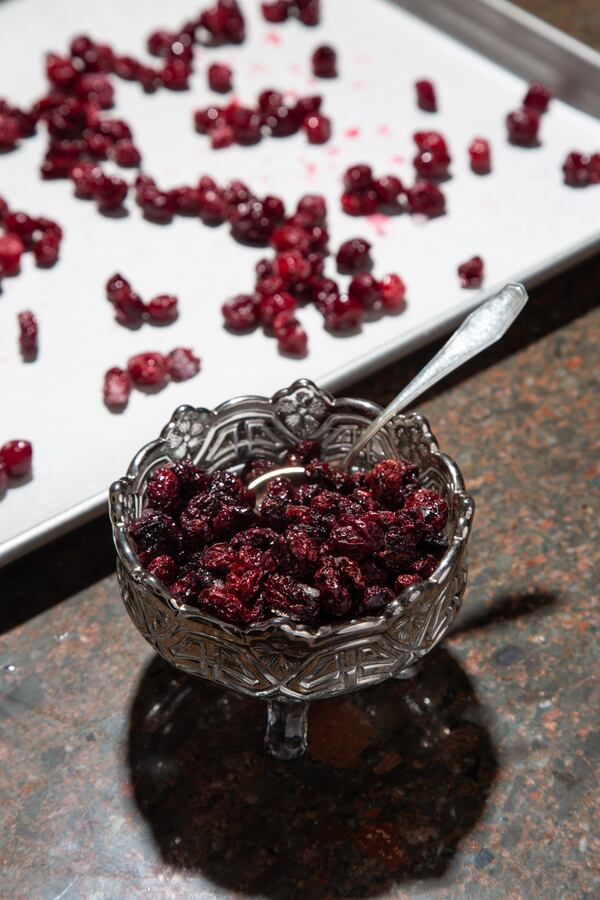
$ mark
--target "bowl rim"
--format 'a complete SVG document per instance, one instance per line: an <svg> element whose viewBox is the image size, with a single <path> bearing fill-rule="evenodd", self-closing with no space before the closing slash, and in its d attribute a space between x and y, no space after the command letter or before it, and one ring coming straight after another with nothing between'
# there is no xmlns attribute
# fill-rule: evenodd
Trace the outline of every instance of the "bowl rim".
<svg viewBox="0 0 600 900"><path fill-rule="evenodd" d="M423 594L440 588L446 581L457 559L470 537L475 506L474 498L467 493L459 467L452 457L440 450L426 418L417 412L396 415L389 425L397 428L405 424L418 426L431 453L436 456L445 472L457 503L456 523L464 522L462 532L455 534L432 575L406 588L386 605L385 609L377 616L355 618L321 625L315 628L274 616L261 622L242 626L230 623L177 600L168 588L143 567L128 534L122 497L132 493L133 484L147 457L160 447L165 447L166 439L182 414L191 413L209 418L216 418L237 405L254 401L269 404L299 388L306 387L329 399L332 406L348 403L359 406L373 416L383 408L375 402L349 397L336 398L307 379L299 379L290 386L275 393L271 398L260 395L243 395L228 399L211 410L186 404L177 407L157 438L144 445L131 460L126 474L112 483L109 490L109 510L114 542L119 562L132 581L150 592L169 613L187 620L216 627L233 636L239 643L278 634L287 638L315 644L339 636L346 638L384 630L389 622L416 603Z"/></svg>

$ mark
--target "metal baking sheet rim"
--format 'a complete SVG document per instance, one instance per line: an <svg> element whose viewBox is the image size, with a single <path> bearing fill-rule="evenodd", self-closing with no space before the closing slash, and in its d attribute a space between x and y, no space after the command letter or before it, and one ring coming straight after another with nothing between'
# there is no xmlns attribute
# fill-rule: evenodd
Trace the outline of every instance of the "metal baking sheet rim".
<svg viewBox="0 0 600 900"><path fill-rule="evenodd" d="M432 341L446 334L473 309L503 285L497 284L484 291L466 299L464 303L452 310L451 314L438 317L426 333L413 334L409 332L401 343L396 340L381 345L376 352L355 360L351 364L325 374L319 380L321 386L326 389L336 391ZM94 495L0 545L0 568L7 564L101 515L106 510L108 485L106 490ZM524 284L530 289L600 250L600 231L591 239L574 245L564 254L548 259L543 266L519 273L515 280Z"/></svg>

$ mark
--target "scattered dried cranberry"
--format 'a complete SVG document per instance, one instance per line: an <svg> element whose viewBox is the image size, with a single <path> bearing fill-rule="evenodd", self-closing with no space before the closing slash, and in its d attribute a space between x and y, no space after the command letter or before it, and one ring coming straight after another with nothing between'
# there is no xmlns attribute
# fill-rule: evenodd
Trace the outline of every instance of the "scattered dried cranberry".
<svg viewBox="0 0 600 900"><path fill-rule="evenodd" d="M209 66L208 71L208 83L211 90L222 93L226 93L232 90L233 86L232 79L232 70L230 66L222 63L214 63Z"/></svg>
<svg viewBox="0 0 600 900"><path fill-rule="evenodd" d="M435 88L433 84L430 80L420 80L415 83L415 85L417 100L417 104L421 109L429 112L433 112L437 111L437 102Z"/></svg>
<svg viewBox="0 0 600 900"><path fill-rule="evenodd" d="M484 264L482 258L478 256L475 256L458 266L458 272L462 288L477 288L482 284L484 272Z"/></svg>
<svg viewBox="0 0 600 900"><path fill-rule="evenodd" d="M95 169L91 179L91 193L101 211L111 211L119 209L122 205L126 197L128 189L127 183L118 176L105 174L100 169Z"/></svg>
<svg viewBox="0 0 600 900"><path fill-rule="evenodd" d="M280 352L296 356L305 356L308 346L308 338L306 333L297 319L291 311L282 311L275 316L272 326L274 335L277 341Z"/></svg>
<svg viewBox="0 0 600 900"><path fill-rule="evenodd" d="M126 167L138 167L141 163L141 156L140 152L132 141L128 137L115 142L110 149L110 155L119 166Z"/></svg>
<svg viewBox="0 0 600 900"><path fill-rule="evenodd" d="M21 477L29 474L31 470L32 460L32 445L28 440L16 439L7 442L0 447L0 459L4 462L8 475L13 478Z"/></svg>
<svg viewBox="0 0 600 900"><path fill-rule="evenodd" d="M18 123L14 117L0 112L0 150L9 150L15 148L21 135Z"/></svg>
<svg viewBox="0 0 600 900"><path fill-rule="evenodd" d="M405 307L406 286L400 277L396 274L387 274L379 281L379 289L382 303L385 308L390 311L398 311Z"/></svg>
<svg viewBox="0 0 600 900"><path fill-rule="evenodd" d="M339 295L330 297L321 307L326 326L332 331L337 332L352 330L360 326L364 315L364 310L362 304L356 299L350 296Z"/></svg>
<svg viewBox="0 0 600 900"><path fill-rule="evenodd" d="M416 171L423 178L441 179L448 176L448 167L451 161L446 142L442 135L436 132L418 132L414 135L414 139L417 144L419 151L413 160Z"/></svg>
<svg viewBox="0 0 600 900"><path fill-rule="evenodd" d="M106 405L112 408L121 408L127 405L131 389L131 378L128 372L118 367L113 367L107 371L104 377L103 390L103 398Z"/></svg>
<svg viewBox="0 0 600 900"><path fill-rule="evenodd" d="M222 312L224 320L226 326L236 331L246 331L255 327L258 321L258 306L256 297L253 295L239 295L224 303L222 307Z"/></svg>
<svg viewBox="0 0 600 900"><path fill-rule="evenodd" d="M178 302L175 296L163 294L155 297L148 302L145 306L145 311L151 322L160 323L166 323L171 322L177 317L178 311Z"/></svg>
<svg viewBox="0 0 600 900"><path fill-rule="evenodd" d="M130 376L134 384L142 386L156 386L164 384L167 374L167 370L165 357L161 354L157 352L144 352L133 356L128 360L127 367Z"/></svg>
<svg viewBox="0 0 600 900"><path fill-rule="evenodd" d="M491 154L489 142L483 138L475 138L468 147L468 151L472 170L478 174L487 174L491 169Z"/></svg>
<svg viewBox="0 0 600 900"><path fill-rule="evenodd" d="M431 218L442 214L445 210L445 197L441 190L433 183L426 181L419 181L407 190L407 199L410 212L425 215Z"/></svg>
<svg viewBox="0 0 600 900"><path fill-rule="evenodd" d="M37 354L38 348L38 324L37 319L31 311L25 311L18 314L19 334L19 343L22 355L26 358L32 358Z"/></svg>
<svg viewBox="0 0 600 900"><path fill-rule="evenodd" d="M348 294L351 299L358 301L364 310L371 310L378 306L381 300L381 295L379 283L371 274L362 272L355 275L350 282L348 290Z"/></svg>
<svg viewBox="0 0 600 900"><path fill-rule="evenodd" d="M530 109L533 109L539 113L545 113L552 98L552 92L548 87L538 82L534 82L530 84L523 101L523 106Z"/></svg>
<svg viewBox="0 0 600 900"><path fill-rule="evenodd" d="M21 257L25 249L25 245L18 235L11 233L0 234L0 276L8 276L17 274L20 270L20 265Z"/></svg>
<svg viewBox="0 0 600 900"><path fill-rule="evenodd" d="M600 183L600 154L589 155L575 151L573 151L568 154L562 167L565 182L571 186L582 187L596 183Z"/></svg>
<svg viewBox="0 0 600 900"><path fill-rule="evenodd" d="M332 78L337 76L337 55L335 50L329 45L321 45L313 53L311 60L313 73L316 77L327 78Z"/></svg>
<svg viewBox="0 0 600 900"><path fill-rule="evenodd" d="M524 107L508 114L506 118L506 125L509 139L511 143L524 146L533 146L537 144L540 121L540 114L535 108L531 107L528 108Z"/></svg>
<svg viewBox="0 0 600 900"><path fill-rule="evenodd" d="M304 120L303 124L309 143L316 144L321 144L326 142L330 139L332 131L331 124L331 120L327 117L319 113L315 113L310 115Z"/></svg>
<svg viewBox="0 0 600 900"><path fill-rule="evenodd" d="M261 8L264 19L271 23L280 23L286 21L288 17L290 4L287 0L272 0L272 2L265 2L261 3Z"/></svg>
<svg viewBox="0 0 600 900"><path fill-rule="evenodd" d="M193 377L199 372L201 363L200 359L196 356L190 348L179 347L169 352L165 358L166 362L167 371L170 377L175 381L182 381Z"/></svg>
<svg viewBox="0 0 600 900"><path fill-rule="evenodd" d="M364 239L359 237L350 239L342 243L336 255L336 261L339 272L353 273L367 270L371 268L372 262L370 255L371 244Z"/></svg>

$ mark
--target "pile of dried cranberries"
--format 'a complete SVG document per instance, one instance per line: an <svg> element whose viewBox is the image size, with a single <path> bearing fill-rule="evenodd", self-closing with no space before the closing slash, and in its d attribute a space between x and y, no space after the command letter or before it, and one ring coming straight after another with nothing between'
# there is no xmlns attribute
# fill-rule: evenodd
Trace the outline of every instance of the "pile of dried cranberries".
<svg viewBox="0 0 600 900"><path fill-rule="evenodd" d="M421 486L417 467L406 460L382 460L370 471L342 472L321 461L319 442L308 440L289 449L284 463L307 466L306 482L298 487L283 477L270 482L260 507L247 486L256 476L279 465L263 458L250 459L239 477L226 469L209 474L187 460L158 468L148 481L145 512L128 530L143 566L167 586L178 600L226 621L243 625L280 617L292 622L314 624L378 613L404 588L432 575L448 546L446 500L437 493Z"/></svg>

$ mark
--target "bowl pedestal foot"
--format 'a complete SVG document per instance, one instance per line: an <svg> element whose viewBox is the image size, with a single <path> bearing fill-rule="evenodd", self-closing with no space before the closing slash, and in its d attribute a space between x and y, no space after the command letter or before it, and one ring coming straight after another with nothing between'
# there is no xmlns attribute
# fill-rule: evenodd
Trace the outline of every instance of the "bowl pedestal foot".
<svg viewBox="0 0 600 900"><path fill-rule="evenodd" d="M271 755L279 759L288 760L301 757L307 749L307 718L309 703L304 701L267 700L267 725L265 737L265 744L268 751Z"/></svg>

